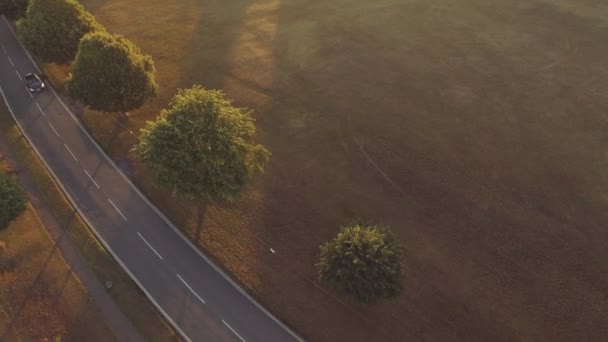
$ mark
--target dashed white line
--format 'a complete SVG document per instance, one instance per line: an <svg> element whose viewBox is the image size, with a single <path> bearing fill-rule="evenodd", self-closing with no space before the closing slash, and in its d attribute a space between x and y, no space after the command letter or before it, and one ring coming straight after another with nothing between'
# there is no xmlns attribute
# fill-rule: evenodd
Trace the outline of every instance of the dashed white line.
<svg viewBox="0 0 608 342"><path fill-rule="evenodd" d="M127 219L114 203L113 203L111 199L108 198L109 203L113 206L113 207L120 215L125 221L129 221Z"/></svg>
<svg viewBox="0 0 608 342"><path fill-rule="evenodd" d="M241 294L276 323L284 329L297 340L303 342L303 340L288 327L273 315L246 292L233 280L191 242L164 215L149 200L120 170L102 149L96 143L95 145L100 153L138 194L169 226L186 244L213 268ZM117 260L122 267L145 293L155 306L187 342L191 342L191 340L180 327L162 307L158 303L127 267L111 249L111 248L93 228L94 232L104 245ZM62 100L54 89L49 87L55 97L66 110L77 124L81 131L92 141L94 140L67 106ZM42 72L34 60L28 51L20 44L27 56L38 72ZM17 36L4 15L2 17L14 38L17 39ZM0 86L0 92L3 98L6 97ZM32 93L28 91L28 95L33 98ZM93 227L91 223L87 221L88 226ZM75 204L74 200L70 198L71 202ZM15 119L17 118L11 113ZM58 179L55 175L54 178Z"/></svg>
<svg viewBox="0 0 608 342"><path fill-rule="evenodd" d="M76 157L67 145L64 142L64 145L67 150L76 162L77 161L78 161Z"/></svg>
<svg viewBox="0 0 608 342"><path fill-rule="evenodd" d="M163 260L163 258L148 242L138 231L137 233L139 236L150 249L162 260Z"/></svg>
<svg viewBox="0 0 608 342"><path fill-rule="evenodd" d="M12 67L13 66L14 67L15 66L10 56L7 56L8 59Z"/></svg>
<svg viewBox="0 0 608 342"><path fill-rule="evenodd" d="M22 78L19 72L17 71L19 70L15 70L15 72L19 78L21 81L22 79Z"/></svg>
<svg viewBox="0 0 608 342"><path fill-rule="evenodd" d="M47 115L45 113L37 102L36 101L36 105L39 110L43 116Z"/></svg>
<svg viewBox="0 0 608 342"><path fill-rule="evenodd" d="M24 86L26 90L26 91L30 97L31 98L33 98L33 96L31 92L28 88L28 87L24 85Z"/></svg>
<svg viewBox="0 0 608 342"><path fill-rule="evenodd" d="M190 291L198 299L204 304L206 304L206 302L196 293L182 277L178 274L176 274L179 279Z"/></svg>
<svg viewBox="0 0 608 342"><path fill-rule="evenodd" d="M59 134L52 124L49 122L48 123L50 127L56 135L57 136L59 137Z"/></svg>
<svg viewBox="0 0 608 342"><path fill-rule="evenodd" d="M6 49L4 45L2 43L2 48L5 54L8 54Z"/></svg>
<svg viewBox="0 0 608 342"><path fill-rule="evenodd" d="M86 169L84 171L85 173L92 182L96 187L98 189L100 189L100 186L99 186L88 172Z"/></svg>
<svg viewBox="0 0 608 342"><path fill-rule="evenodd" d="M192 342L192 340L180 327L147 290L139 280L123 262L110 246L97 231L95 226L91 223L77 205L76 202L70 195L53 171L33 144L32 147L36 153L41 159L44 165L58 182L59 185L66 194L68 198L102 244L117 261L123 269L127 272L130 277L145 294L146 296L171 324L186 342ZM1 97L7 105L13 118L23 134L27 137L26 131L22 127L17 119L6 98L6 95L0 85L0 93ZM79 123L74 114L70 112L66 105L59 97L52 87L50 89L55 96L66 109L74 121L78 123L79 128L87 135L91 138L87 131ZM22 45L20 45L38 72L42 72L31 56L28 51L24 49ZM1 16L14 38L17 39L17 36L4 15ZM105 155L99 146L95 144L96 147L108 161L109 157ZM33 96L28 89L28 93L32 99Z"/></svg>
<svg viewBox="0 0 608 342"><path fill-rule="evenodd" d="M222 319L222 323L236 335L242 342L246 342L246 340L237 333L226 321Z"/></svg>

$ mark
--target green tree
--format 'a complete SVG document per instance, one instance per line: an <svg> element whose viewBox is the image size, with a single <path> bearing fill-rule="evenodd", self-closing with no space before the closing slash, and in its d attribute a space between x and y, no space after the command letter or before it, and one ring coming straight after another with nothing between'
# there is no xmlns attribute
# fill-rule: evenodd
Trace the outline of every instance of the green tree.
<svg viewBox="0 0 608 342"><path fill-rule="evenodd" d="M144 103L158 94L158 86L155 80L156 70L152 58L144 53L130 41L122 36L101 31L97 31L86 35L82 38L77 56L73 65L72 72L65 85L68 94L74 98L82 101L92 109L113 112L126 112L141 107Z"/></svg>
<svg viewBox="0 0 608 342"><path fill-rule="evenodd" d="M91 14L86 11L76 0L31 0L25 17L18 21L17 29L26 48L38 59L43 62L54 62L60 64L70 63L76 55L81 38L86 34L98 30L104 30Z"/></svg>
<svg viewBox="0 0 608 342"><path fill-rule="evenodd" d="M0 14L5 15L8 19L13 20L19 19L25 15L27 8L29 4L29 0L0 0Z"/></svg>
<svg viewBox="0 0 608 342"><path fill-rule="evenodd" d="M387 228L375 226L366 226L357 225L350 227L343 227L335 238L320 247L321 251L320 261L317 265L320 279L339 291L350 295L360 301L367 303L374 302L382 298L389 298L394 297L401 293L403 286L403 279L402 262L403 256L402 247L392 232Z"/></svg>
<svg viewBox="0 0 608 342"><path fill-rule="evenodd" d="M16 218L19 214L25 210L27 201L24 192L14 178L2 171L0 171L0 229L7 227L10 222Z"/></svg>
<svg viewBox="0 0 608 342"><path fill-rule="evenodd" d="M256 130L250 111L234 107L220 90L208 90L200 86L194 86L193 88L179 91L172 101L170 109L162 111L155 121L147 123L146 127L141 130L140 141L135 150L144 162L155 171L159 183L186 197L211 199L220 198L230 201L235 200L242 189L252 178L255 173L262 172L271 154L262 146L251 142Z"/></svg>

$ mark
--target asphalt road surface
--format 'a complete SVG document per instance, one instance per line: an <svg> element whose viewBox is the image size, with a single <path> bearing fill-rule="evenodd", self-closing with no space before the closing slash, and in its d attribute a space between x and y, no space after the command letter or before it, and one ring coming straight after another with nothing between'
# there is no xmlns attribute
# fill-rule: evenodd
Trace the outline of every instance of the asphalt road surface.
<svg viewBox="0 0 608 342"><path fill-rule="evenodd" d="M117 260L186 341L299 341L299 337L262 307L186 239L137 189L96 144L53 90L49 89L37 94L30 94L22 79L25 74L37 71L37 67L17 39L4 16L0 23L0 87L3 98L25 135L85 220Z"/></svg>

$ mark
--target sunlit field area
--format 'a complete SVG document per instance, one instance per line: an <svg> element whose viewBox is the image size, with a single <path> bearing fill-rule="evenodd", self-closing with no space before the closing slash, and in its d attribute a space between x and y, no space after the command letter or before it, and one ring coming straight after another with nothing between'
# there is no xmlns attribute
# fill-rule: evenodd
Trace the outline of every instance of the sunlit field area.
<svg viewBox="0 0 608 342"><path fill-rule="evenodd" d="M84 110L80 114L93 135L169 217L238 278L263 304L308 339L316 341L451 340L485 341L516 340L575 341L604 339L608 331L608 210L608 4L598 0L222 0L81 0L108 30L125 35L155 59L161 96L126 117ZM209 202L197 203L174 197L154 184L152 175L130 151L142 126L166 107L177 89L197 84L224 90L235 104L253 109L258 128L257 139L273 153L269 167L235 204ZM391 226L405 245L405 291L398 299L371 305L358 304L319 283L315 269L320 244L334 236L340 226L357 222L370 222ZM47 73L58 80L66 68L48 67Z"/></svg>

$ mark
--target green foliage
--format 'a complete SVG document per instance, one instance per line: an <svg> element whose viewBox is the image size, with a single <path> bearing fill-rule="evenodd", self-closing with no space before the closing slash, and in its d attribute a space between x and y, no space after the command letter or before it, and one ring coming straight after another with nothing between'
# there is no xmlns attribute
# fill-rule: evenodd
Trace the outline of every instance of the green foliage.
<svg viewBox="0 0 608 342"><path fill-rule="evenodd" d="M148 55L142 53L140 49L123 36L98 31L84 36L81 41L78 53L74 62L72 72L66 83L66 89L69 95L82 101L92 109L113 112L125 112L141 107L144 103L158 94L158 86L155 81L156 70L152 58Z"/></svg>
<svg viewBox="0 0 608 342"><path fill-rule="evenodd" d="M25 15L27 8L29 4L29 0L0 0L0 14L5 15L8 19L13 20L19 19Z"/></svg>
<svg viewBox="0 0 608 342"><path fill-rule="evenodd" d="M4 228L22 212L25 210L27 201L24 192L14 178L4 172L0 171L0 229Z"/></svg>
<svg viewBox="0 0 608 342"><path fill-rule="evenodd" d="M54 62L60 64L70 63L76 55L81 38L86 34L98 30L104 30L91 14L86 11L76 0L30 0L30 5L27 10L25 17L18 21L17 29L26 48L38 59L43 62Z"/></svg>
<svg viewBox="0 0 608 342"><path fill-rule="evenodd" d="M374 226L363 226L357 225L352 227L343 227L334 239L322 245L320 261L317 265L320 278L339 291L349 294L358 300L367 303L374 302L382 298L390 298L398 295L402 292L404 278L402 270L402 264L403 254L401 245L391 231L386 228Z"/></svg>
<svg viewBox="0 0 608 342"><path fill-rule="evenodd" d="M190 89L178 91L171 104L171 109L163 110L155 122L148 122L146 127L141 131L140 141L135 150L146 164L155 171L159 183L186 197L196 197L209 199L220 198L231 201L236 198L246 183L250 181L255 173L263 171L264 166L269 160L270 154L263 146L250 142L255 133L254 121L249 111L234 107L220 90L208 90L200 86L196 86Z"/></svg>

